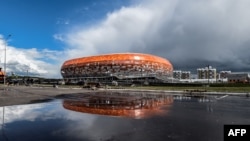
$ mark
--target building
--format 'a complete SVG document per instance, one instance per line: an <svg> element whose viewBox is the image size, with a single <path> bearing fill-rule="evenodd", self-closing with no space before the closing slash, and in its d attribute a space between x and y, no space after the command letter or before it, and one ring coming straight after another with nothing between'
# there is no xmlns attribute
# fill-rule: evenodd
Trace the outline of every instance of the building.
<svg viewBox="0 0 250 141"><path fill-rule="evenodd" d="M250 81L250 75L247 73L231 73L227 75L228 81L230 83L249 83Z"/></svg>
<svg viewBox="0 0 250 141"><path fill-rule="evenodd" d="M173 71L173 78L176 79L190 79L191 75L191 72L189 71L185 71L175 70L177 71Z"/></svg>
<svg viewBox="0 0 250 141"><path fill-rule="evenodd" d="M94 56L85 57L68 60L64 62L61 68L61 73L66 83L68 82L72 83L73 82L85 81L87 80L100 82L111 81L115 80L118 81L141 81L139 82L146 81L157 80L162 81L166 81L172 76L173 72L173 67L171 63L167 60L163 58L156 56L147 54L133 53L118 53L116 54L110 54Z"/></svg>
<svg viewBox="0 0 250 141"><path fill-rule="evenodd" d="M221 79L227 78L229 74L233 73L230 71L220 71L218 78Z"/></svg>
<svg viewBox="0 0 250 141"><path fill-rule="evenodd" d="M181 75L182 71L178 70L174 70L176 71L173 71L173 78L176 79L181 79Z"/></svg>
<svg viewBox="0 0 250 141"><path fill-rule="evenodd" d="M189 71L183 71L181 75L181 79L191 79L191 72Z"/></svg>
<svg viewBox="0 0 250 141"><path fill-rule="evenodd" d="M216 68L213 68L210 66L203 68L198 68L197 71L197 75L198 79L216 79Z"/></svg>
<svg viewBox="0 0 250 141"><path fill-rule="evenodd" d="M0 82L4 82L4 78L5 74L2 70L2 68L0 68Z"/></svg>

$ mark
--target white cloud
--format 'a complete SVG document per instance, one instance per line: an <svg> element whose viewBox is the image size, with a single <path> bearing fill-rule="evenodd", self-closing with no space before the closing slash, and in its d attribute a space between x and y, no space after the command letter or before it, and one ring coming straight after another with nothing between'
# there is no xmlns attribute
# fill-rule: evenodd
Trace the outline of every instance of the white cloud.
<svg viewBox="0 0 250 141"><path fill-rule="evenodd" d="M146 48L146 41L148 38L148 34L157 34L158 26L162 24L162 23L158 21L162 18L164 12L168 13L165 15L171 15L173 9L171 7L174 3L168 4L159 6L150 4L142 5L137 5L129 7L122 7L121 9L111 13L108 13L106 19L95 25L86 29L87 28L78 28L67 35L64 41L72 47L68 50L70 57L76 56L80 57L81 56L98 54L103 53L123 52L127 52L135 49L136 46L138 52ZM159 11L158 8L167 9L163 11Z"/></svg>
<svg viewBox="0 0 250 141"><path fill-rule="evenodd" d="M70 48L68 51L71 56L78 56L91 55L101 53L106 53L114 51L119 51L117 52L125 51L129 48L128 44L140 43L141 42L136 40L143 34L148 25L141 25L141 21L146 23L150 20L151 16L147 9L139 8L123 8L117 13L110 13L107 17L107 19L98 25L97 25L85 30L71 33L68 35L66 41L74 49ZM136 26L138 32L131 33ZM134 16L131 17L132 13Z"/></svg>
<svg viewBox="0 0 250 141"><path fill-rule="evenodd" d="M163 23L158 21L162 19L162 16L166 16L165 20L172 15L173 8L171 8L176 2L167 2L169 3L164 2L158 5L159 1L153 1L157 3L140 4L129 7L123 7L120 9L111 13L108 13L106 18L103 21L88 28L78 28L67 35L66 41L71 47L79 49L79 48L83 48L86 50L90 49L93 47L99 51L93 53L97 53L109 50L109 52L114 50L121 51L128 50L138 44L143 47L144 37L150 34L157 32L158 26Z"/></svg>
<svg viewBox="0 0 250 141"><path fill-rule="evenodd" d="M168 58L174 65L179 67L186 66L195 68L205 66L208 64L214 65L220 69L250 69L250 58L247 54L250 43L250 21L248 17L250 10L250 1L242 0L200 0L202 1L192 0L188 1L182 0L142 0L129 7L124 7L118 10L108 14L104 20L90 27L79 26L70 32L65 34L64 42L70 47L65 51L69 54L67 58L71 58L105 53L126 52L140 52L153 54Z"/></svg>
<svg viewBox="0 0 250 141"><path fill-rule="evenodd" d="M250 59L249 55L250 37L250 21L249 17L250 9L250 1L242 0L199 0L201 1L193 0L153 0L136 0L134 4L130 6L121 8L115 11L108 13L104 19L91 25L72 25L71 31L67 26L67 30L53 35L54 39L61 41L68 47L61 51L57 51L46 49L42 50L32 49L22 49L15 47L7 46L7 61L8 65L7 72L26 73L28 69L30 73L37 74L48 77L61 77L60 72L60 68L64 60L78 57L108 53L131 52L138 52L154 54L167 58L173 63L174 67L182 68L195 69L209 64L220 69L250 70ZM4 48L5 42L0 34L0 65L3 66L4 56ZM68 21L64 19L58 19L58 24L64 24Z"/></svg>
<svg viewBox="0 0 250 141"><path fill-rule="evenodd" d="M30 105L23 105L11 106L1 107L1 113L3 112L3 108L6 108L4 109L5 113L5 124L8 123L14 122L15 121L22 120L33 121L40 116L41 116L41 113L37 112L42 108L42 104L33 104L32 106Z"/></svg>
<svg viewBox="0 0 250 141"><path fill-rule="evenodd" d="M62 62L63 61L58 59L58 58L62 53L62 52L47 50L49 49L37 50L36 48L26 49L22 49L11 46L10 46L2 39L0 39L0 51L1 49L0 58L0 65L3 69L4 65L5 53L4 55L5 48L5 44L7 49L6 52L6 63L7 65L6 70L8 75L12 72L19 75L26 75L27 73L30 75L40 76L47 77L53 77L60 78L60 66Z"/></svg>
<svg viewBox="0 0 250 141"><path fill-rule="evenodd" d="M64 41L63 35L61 34L55 34L54 33L53 38L60 41Z"/></svg>

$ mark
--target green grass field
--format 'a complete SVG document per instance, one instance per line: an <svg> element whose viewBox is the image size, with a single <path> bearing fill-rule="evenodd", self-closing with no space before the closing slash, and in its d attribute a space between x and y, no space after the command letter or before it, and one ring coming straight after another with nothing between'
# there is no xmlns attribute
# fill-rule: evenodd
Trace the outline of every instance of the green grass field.
<svg viewBox="0 0 250 141"><path fill-rule="evenodd" d="M203 86L137 86L133 87L129 86L109 86L109 88L114 89L133 89L150 90L164 90L177 91L194 90L205 91L203 90L210 92L235 92L246 93L250 93L250 85L235 85L237 86L231 85L221 85L219 86L209 86L211 87ZM77 85L60 85L57 87L66 88L83 88L83 86ZM40 84L36 84L32 86L45 87L53 87L53 85L51 84L43 84L45 85ZM3 86L4 85L0 85L2 88Z"/></svg>
<svg viewBox="0 0 250 141"><path fill-rule="evenodd" d="M177 91L194 90L198 90L203 91L205 90L209 92L235 92L246 93L250 92L250 85L217 85L208 87L206 86L138 86L138 85L134 87L128 86L109 86L109 88L114 89L134 89L151 90L164 90ZM58 87L75 88L73 87L82 88L82 86L72 85L61 85Z"/></svg>
<svg viewBox="0 0 250 141"><path fill-rule="evenodd" d="M180 86L140 86L136 87L125 87L123 88L130 89L137 89L154 90L168 90L177 91L194 90L205 90L209 92L244 92L242 93L250 92L250 86L248 87L196 87L186 86L188 87Z"/></svg>

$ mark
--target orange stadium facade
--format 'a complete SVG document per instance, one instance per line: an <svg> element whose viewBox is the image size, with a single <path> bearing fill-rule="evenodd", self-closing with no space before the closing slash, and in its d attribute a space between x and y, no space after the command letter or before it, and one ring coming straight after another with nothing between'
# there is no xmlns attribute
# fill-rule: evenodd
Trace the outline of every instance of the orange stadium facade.
<svg viewBox="0 0 250 141"><path fill-rule="evenodd" d="M137 53L118 53L116 54L109 54L94 56L85 57L68 60L64 62L61 68L61 73L63 77L66 82L75 82L89 80L101 81L118 80L122 81L123 80L138 80L142 81L146 80L151 79L162 81L166 80L170 77L172 77L173 70L173 66L168 60L154 55Z"/></svg>

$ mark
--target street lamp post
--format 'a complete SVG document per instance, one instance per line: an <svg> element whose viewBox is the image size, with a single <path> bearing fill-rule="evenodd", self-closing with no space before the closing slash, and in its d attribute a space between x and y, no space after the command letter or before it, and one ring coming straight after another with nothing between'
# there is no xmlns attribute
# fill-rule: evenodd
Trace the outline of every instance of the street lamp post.
<svg viewBox="0 0 250 141"><path fill-rule="evenodd" d="M7 43L6 44L5 42L5 46L4 53L5 51L4 62L4 74L5 72L4 77L4 85L6 85L6 74L7 76L6 69L6 53L7 47ZM7 41L11 36L12 35L8 35L7 39L6 37L6 42L7 42Z"/></svg>

